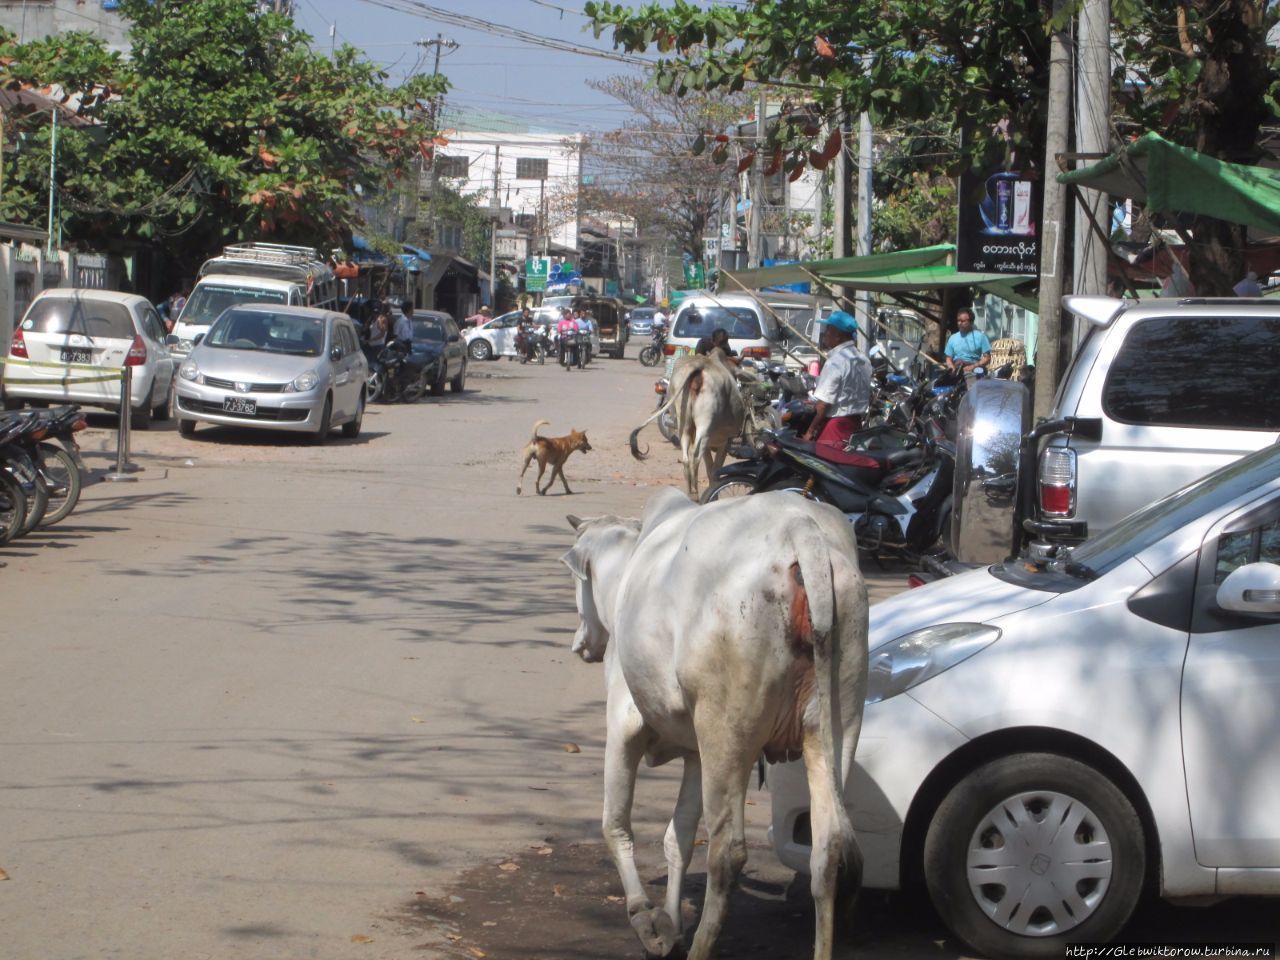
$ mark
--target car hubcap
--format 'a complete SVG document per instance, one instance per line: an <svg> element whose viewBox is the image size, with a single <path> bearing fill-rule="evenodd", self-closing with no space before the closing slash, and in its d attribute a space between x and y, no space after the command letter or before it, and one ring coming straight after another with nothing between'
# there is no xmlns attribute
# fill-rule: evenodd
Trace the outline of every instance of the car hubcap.
<svg viewBox="0 0 1280 960"><path fill-rule="evenodd" d="M980 820L968 847L967 874L970 890L980 908L993 922L1014 933L1035 937L1057 936L1078 926L1096 911L1106 894L1113 872L1113 853L1107 833L1093 811L1073 797L1055 792L1037 792L1014 795L997 805Z"/></svg>

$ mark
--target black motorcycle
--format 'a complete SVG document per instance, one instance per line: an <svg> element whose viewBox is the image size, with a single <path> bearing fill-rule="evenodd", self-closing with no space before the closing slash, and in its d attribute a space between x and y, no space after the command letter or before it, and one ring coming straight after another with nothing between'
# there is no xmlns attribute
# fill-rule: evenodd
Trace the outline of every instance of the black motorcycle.
<svg viewBox="0 0 1280 960"><path fill-rule="evenodd" d="M418 362L413 356L410 344L394 338L379 350L369 364L369 371L366 384L366 402L415 402L423 396L428 387L426 379L426 364Z"/></svg>
<svg viewBox="0 0 1280 960"><path fill-rule="evenodd" d="M550 342L540 329L534 328L520 327L517 332L515 339L516 350L522 364L532 362L543 364L550 349Z"/></svg>
<svg viewBox="0 0 1280 960"><path fill-rule="evenodd" d="M587 336L581 333L567 333L560 338L560 361L566 370L572 370L575 366L579 369L584 369L587 361L587 352L589 348L589 344Z"/></svg>
<svg viewBox="0 0 1280 960"><path fill-rule="evenodd" d="M667 339L665 326L653 329L650 343L641 349L639 353L639 362L645 366L655 366L663 360L665 344Z"/></svg>

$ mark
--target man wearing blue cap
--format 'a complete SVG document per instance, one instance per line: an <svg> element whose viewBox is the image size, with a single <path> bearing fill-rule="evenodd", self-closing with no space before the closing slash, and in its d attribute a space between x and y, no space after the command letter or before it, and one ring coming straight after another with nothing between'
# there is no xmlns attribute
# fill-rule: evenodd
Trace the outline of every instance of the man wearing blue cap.
<svg viewBox="0 0 1280 960"><path fill-rule="evenodd" d="M871 365L869 359L857 346L854 338L859 330L855 318L843 311L835 311L819 322L824 326L819 344L829 352L813 394L817 402L815 418L805 436L806 440L816 440L819 445L843 450L849 438L864 426L870 398Z"/></svg>

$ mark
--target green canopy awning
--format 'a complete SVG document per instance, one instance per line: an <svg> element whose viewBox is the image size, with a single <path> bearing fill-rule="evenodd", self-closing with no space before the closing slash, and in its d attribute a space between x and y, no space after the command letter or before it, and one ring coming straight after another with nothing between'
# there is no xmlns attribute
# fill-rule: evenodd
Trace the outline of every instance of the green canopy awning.
<svg viewBox="0 0 1280 960"><path fill-rule="evenodd" d="M955 249L953 244L942 244L919 249L831 260L809 261L734 272L721 279L719 291L727 293L741 288L734 280L750 290L786 284L812 282L814 275L826 284L840 284L862 291L892 293L924 292L957 287L971 287L997 296L1034 312L1040 308L1035 295L1017 290L1037 278L1030 276L984 273L959 272L953 264Z"/></svg>
<svg viewBox="0 0 1280 960"><path fill-rule="evenodd" d="M1148 211L1166 214L1199 214L1280 234L1280 171L1259 167L1226 162L1171 143L1155 133L1148 133L1120 151L1093 165L1058 175L1058 181L1141 202Z"/></svg>

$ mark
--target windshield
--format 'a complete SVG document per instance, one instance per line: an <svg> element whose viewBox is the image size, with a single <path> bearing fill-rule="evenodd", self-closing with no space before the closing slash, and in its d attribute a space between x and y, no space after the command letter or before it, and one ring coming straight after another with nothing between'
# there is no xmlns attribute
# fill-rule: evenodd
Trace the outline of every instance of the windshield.
<svg viewBox="0 0 1280 960"><path fill-rule="evenodd" d="M724 328L730 339L757 340L763 338L757 316L749 307L735 307L707 306L687 309L681 312L676 322L673 335L677 337L694 338L708 337L716 328Z"/></svg>
<svg viewBox="0 0 1280 960"><path fill-rule="evenodd" d="M232 306L249 303L286 303L287 297L284 291L234 285L200 284L191 294L179 318L179 322L194 325L209 325L220 316L225 309Z"/></svg>
<svg viewBox="0 0 1280 960"><path fill-rule="evenodd" d="M1095 575L1104 573L1189 523L1280 476L1280 447L1272 446L1240 459L1133 513L1100 535L1071 550L1065 562L1082 566Z"/></svg>
<svg viewBox="0 0 1280 960"><path fill-rule="evenodd" d="M218 348L260 351L305 356L319 356L324 346L324 318L293 314L231 309L224 313L212 327L203 344Z"/></svg>
<svg viewBox="0 0 1280 960"><path fill-rule="evenodd" d="M49 334L80 334L91 339L100 338L133 340L136 332L129 307L121 303L83 298L48 297L33 302L21 326L24 331Z"/></svg>
<svg viewBox="0 0 1280 960"><path fill-rule="evenodd" d="M413 340L424 340L444 343L446 334L443 322L437 319L429 318L414 318L413 323Z"/></svg>

